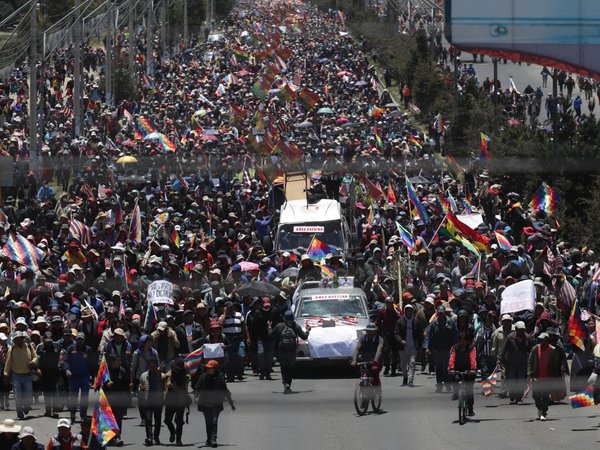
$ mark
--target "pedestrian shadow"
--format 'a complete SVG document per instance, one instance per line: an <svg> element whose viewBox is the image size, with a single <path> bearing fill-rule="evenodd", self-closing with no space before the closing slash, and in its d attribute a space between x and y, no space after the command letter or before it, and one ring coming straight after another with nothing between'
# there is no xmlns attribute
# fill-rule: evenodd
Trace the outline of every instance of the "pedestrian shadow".
<svg viewBox="0 0 600 450"><path fill-rule="evenodd" d="M352 415L357 418L369 416L373 415L376 416L383 415L388 413L388 411L384 410L381 410L377 411L370 411L362 415L356 413Z"/></svg>
<svg viewBox="0 0 600 450"><path fill-rule="evenodd" d="M226 444L220 443L219 442L218 447L234 447L238 445L236 444ZM204 443L203 443L196 448L211 448L211 445L207 445ZM195 444L190 444L193 445Z"/></svg>
<svg viewBox="0 0 600 450"><path fill-rule="evenodd" d="M572 429L571 431L575 432L584 431L599 431L595 428L580 428L578 429Z"/></svg>
<svg viewBox="0 0 600 450"><path fill-rule="evenodd" d="M288 393L281 391L272 391L273 394L276 394L285 395L285 396L298 394L309 393L313 392L312 388L311 390L305 390L286 392Z"/></svg>

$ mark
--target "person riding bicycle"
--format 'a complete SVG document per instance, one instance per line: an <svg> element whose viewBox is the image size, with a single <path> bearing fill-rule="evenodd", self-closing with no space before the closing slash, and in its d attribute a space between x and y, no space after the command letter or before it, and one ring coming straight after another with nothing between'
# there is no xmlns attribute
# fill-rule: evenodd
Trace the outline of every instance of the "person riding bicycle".
<svg viewBox="0 0 600 450"><path fill-rule="evenodd" d="M463 332L458 335L458 343L451 347L450 358L448 368L449 375L455 377L457 372L467 372L464 377L467 412L467 416L474 416L474 384L477 368L476 349L469 340L467 334ZM458 385L455 381L453 384L453 392L452 399L455 400L458 398Z"/></svg>
<svg viewBox="0 0 600 450"><path fill-rule="evenodd" d="M380 384L379 373L381 369L380 362L382 354L383 342L383 338L377 334L378 328L375 324L369 323L366 327L366 332L358 341L352 357L351 365L355 367L359 359L362 361L372 363L369 368L369 376L372 377L374 385Z"/></svg>

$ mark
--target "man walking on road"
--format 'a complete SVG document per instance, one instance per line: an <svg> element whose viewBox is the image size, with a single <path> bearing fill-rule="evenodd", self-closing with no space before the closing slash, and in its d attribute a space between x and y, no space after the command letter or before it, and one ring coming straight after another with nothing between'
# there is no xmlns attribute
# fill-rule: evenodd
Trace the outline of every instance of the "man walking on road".
<svg viewBox="0 0 600 450"><path fill-rule="evenodd" d="M403 386L407 385L414 388L414 379L415 373L416 357L422 346L423 342L424 328L423 323L415 316L413 304L408 303L404 308L404 316L396 322L395 331L395 337L400 350L400 360L403 377Z"/></svg>
<svg viewBox="0 0 600 450"><path fill-rule="evenodd" d="M425 341L425 345L426 353L433 356L436 373L436 393L441 393L444 383L446 388L447 392L451 391L450 381L448 375L448 366L451 348L457 341L458 334L455 322L447 319L445 306L440 305L437 310L437 317L430 325Z"/></svg>
<svg viewBox="0 0 600 450"><path fill-rule="evenodd" d="M554 347L549 344L549 335L544 332L539 335L540 343L534 346L529 354L528 367L528 375L529 379L532 384L532 394L538 411L537 414L538 420L545 421L548 413L549 399L550 392L552 392L551 379L560 375L560 362Z"/></svg>
<svg viewBox="0 0 600 450"><path fill-rule="evenodd" d="M25 342L27 332L23 331L16 331L13 337L13 346L9 348L4 369L5 384L8 384L8 377L12 377L17 416L20 419L24 419L29 412L31 408L33 392L31 371L36 367L37 361L37 356L35 351L31 345Z"/></svg>

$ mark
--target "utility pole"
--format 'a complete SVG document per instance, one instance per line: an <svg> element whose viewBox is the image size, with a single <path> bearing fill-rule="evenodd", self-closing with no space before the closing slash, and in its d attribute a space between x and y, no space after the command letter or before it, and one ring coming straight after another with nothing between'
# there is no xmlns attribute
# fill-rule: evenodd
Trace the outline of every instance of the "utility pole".
<svg viewBox="0 0 600 450"><path fill-rule="evenodd" d="M162 59L166 58L167 48L167 40L166 31L167 29L166 24L167 20L166 16L167 10L166 0L161 0L160 19L160 23L161 27L160 36L161 40L160 42Z"/></svg>
<svg viewBox="0 0 600 450"><path fill-rule="evenodd" d="M493 65L493 85L494 89L493 94L494 94L493 98L493 102L497 104L498 96L497 90L498 80L498 58L496 57L492 57Z"/></svg>
<svg viewBox="0 0 600 450"><path fill-rule="evenodd" d="M183 33L184 47L187 48L188 44L189 35L188 32L189 32L188 27L188 0L183 0L183 18L184 24Z"/></svg>
<svg viewBox="0 0 600 450"><path fill-rule="evenodd" d="M135 26L134 22L136 10L134 0L129 0L129 7L128 27L129 35L128 43L129 47L128 62L130 76L134 78L135 68L135 63L134 58L136 53L135 44Z"/></svg>
<svg viewBox="0 0 600 450"><path fill-rule="evenodd" d="M38 5L36 4L31 11L31 33L30 44L29 67L29 104L28 108L29 116L29 145L30 159L32 160L34 168L37 170L38 158L38 149L37 104L38 97L37 82L37 60L38 56L37 45L37 19Z"/></svg>
<svg viewBox="0 0 600 450"><path fill-rule="evenodd" d="M154 73L153 68L153 31L154 9L154 4L153 0L150 0L150 4L148 8L148 14L146 22L146 74L151 77L152 77Z"/></svg>
<svg viewBox="0 0 600 450"><path fill-rule="evenodd" d="M113 11L113 5L110 1L108 4L107 21L106 50L106 65L105 76L106 86L105 90L106 104L112 107L113 103L113 28L114 24Z"/></svg>
<svg viewBox="0 0 600 450"><path fill-rule="evenodd" d="M74 86L73 89L73 102L74 124L74 136L80 136L82 131L81 127L82 119L82 86L83 82L82 77L81 46L81 40L82 22L76 18L75 21L73 32L73 46L74 56L73 79ZM75 0L75 5L76 17L80 14L80 0Z"/></svg>

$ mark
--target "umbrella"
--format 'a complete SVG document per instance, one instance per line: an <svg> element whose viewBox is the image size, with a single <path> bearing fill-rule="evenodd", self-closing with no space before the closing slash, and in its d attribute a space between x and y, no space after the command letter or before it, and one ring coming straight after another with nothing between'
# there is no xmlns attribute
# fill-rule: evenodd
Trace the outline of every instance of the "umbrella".
<svg viewBox="0 0 600 450"><path fill-rule="evenodd" d="M155 131L155 132L150 133L143 138L144 141L154 139L161 139L162 137L166 137L164 134L160 133Z"/></svg>
<svg viewBox="0 0 600 450"><path fill-rule="evenodd" d="M408 179L410 182L415 185L418 184L430 184L433 182L420 175Z"/></svg>
<svg viewBox="0 0 600 450"><path fill-rule="evenodd" d="M210 134L203 134L200 138L200 140L205 141L217 141L218 139L218 137L214 135Z"/></svg>
<svg viewBox="0 0 600 450"><path fill-rule="evenodd" d="M299 268L294 267L290 267L281 272L279 276L282 278L290 277L291 278L297 278L297 277L299 273Z"/></svg>
<svg viewBox="0 0 600 450"><path fill-rule="evenodd" d="M392 102L392 103L385 104L385 107L390 108L397 108L399 105L395 103Z"/></svg>
<svg viewBox="0 0 600 450"><path fill-rule="evenodd" d="M343 128L354 128L360 126L360 124L356 122L347 122L343 124L340 126Z"/></svg>
<svg viewBox="0 0 600 450"><path fill-rule="evenodd" d="M252 271L256 270L256 271L260 270L259 265L255 263L246 261L243 261L239 263L240 266L242 271Z"/></svg>
<svg viewBox="0 0 600 450"><path fill-rule="evenodd" d="M136 163L138 162L136 158L135 157L130 155L127 155L117 159L116 163L121 164Z"/></svg>
<svg viewBox="0 0 600 450"><path fill-rule="evenodd" d="M344 124L349 122L349 119L345 117L339 117L336 119L336 123L339 124Z"/></svg>
<svg viewBox="0 0 600 450"><path fill-rule="evenodd" d="M244 69L242 69L236 73L237 76L242 77L250 75L252 75L252 73Z"/></svg>
<svg viewBox="0 0 600 450"><path fill-rule="evenodd" d="M338 78L339 77L348 76L352 75L352 73L347 71L341 71L337 73Z"/></svg>
<svg viewBox="0 0 600 450"><path fill-rule="evenodd" d="M208 135L218 135L219 133L219 131L215 129L207 128L208 129L203 129L203 134Z"/></svg>
<svg viewBox="0 0 600 450"><path fill-rule="evenodd" d="M331 108L327 107L321 107L317 112L317 114L333 114L334 112Z"/></svg>
<svg viewBox="0 0 600 450"><path fill-rule="evenodd" d="M313 127L313 123L308 121L306 121L301 123L295 126L298 128L309 128Z"/></svg>
<svg viewBox="0 0 600 450"><path fill-rule="evenodd" d="M252 281L244 284L239 288L237 289L237 293L241 296L255 297L270 296L274 296L280 293L280 289L275 286L271 284L260 281Z"/></svg>
<svg viewBox="0 0 600 450"><path fill-rule="evenodd" d="M520 125L520 122L517 120L512 118L507 120L507 124L513 126Z"/></svg>
<svg viewBox="0 0 600 450"><path fill-rule="evenodd" d="M363 80L360 80L353 84L356 86L360 87L364 86L369 85L369 83Z"/></svg>

